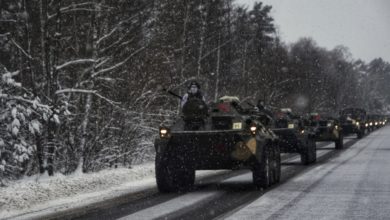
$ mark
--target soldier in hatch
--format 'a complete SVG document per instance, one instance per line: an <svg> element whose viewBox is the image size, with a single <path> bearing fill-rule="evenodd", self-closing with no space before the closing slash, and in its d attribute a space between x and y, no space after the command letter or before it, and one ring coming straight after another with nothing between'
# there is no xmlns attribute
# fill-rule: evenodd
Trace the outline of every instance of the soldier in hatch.
<svg viewBox="0 0 390 220"><path fill-rule="evenodd" d="M189 100L195 98L202 100L205 102L205 99L201 91L200 90L200 84L198 83L199 82L193 81L189 84L188 88L188 92L182 97L181 104L182 109L183 107L187 102Z"/></svg>
<svg viewBox="0 0 390 220"><path fill-rule="evenodd" d="M273 116L273 115L272 111L268 108L266 106L264 101L265 100L259 99L256 106L260 112L262 112L266 114L272 118Z"/></svg>

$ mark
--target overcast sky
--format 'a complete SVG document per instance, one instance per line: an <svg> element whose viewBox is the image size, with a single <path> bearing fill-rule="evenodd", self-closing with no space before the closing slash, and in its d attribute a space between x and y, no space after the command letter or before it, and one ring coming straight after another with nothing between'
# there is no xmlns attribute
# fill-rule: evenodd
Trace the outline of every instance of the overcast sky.
<svg viewBox="0 0 390 220"><path fill-rule="evenodd" d="M342 45L347 46L355 59L361 58L363 60L368 62L377 57L381 57L390 63L390 0L262 0L265 4L273 6L272 13L276 25L283 40L288 43L297 41L300 37L312 37L320 46L332 49L338 45ZM236 4L244 4L251 7L257 0L236 0Z"/></svg>

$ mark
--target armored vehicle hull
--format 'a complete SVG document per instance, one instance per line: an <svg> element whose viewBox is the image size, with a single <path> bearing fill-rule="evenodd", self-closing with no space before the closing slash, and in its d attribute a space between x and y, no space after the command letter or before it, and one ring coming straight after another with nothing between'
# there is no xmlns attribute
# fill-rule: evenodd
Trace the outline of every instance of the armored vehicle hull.
<svg viewBox="0 0 390 220"><path fill-rule="evenodd" d="M343 149L344 146L343 141L344 138L343 131L338 121L334 118L325 117L321 117L320 120L314 117L309 118L310 124L315 133L315 141L318 142L329 142L331 141L335 143L335 149Z"/></svg>
<svg viewBox="0 0 390 220"><path fill-rule="evenodd" d="M363 137L366 132L368 132L368 124L366 111L362 109L356 108L349 108L342 110L340 114L340 123L343 131L345 135L350 134L356 134L359 139Z"/></svg>
<svg viewBox="0 0 390 220"><path fill-rule="evenodd" d="M164 126L160 128L160 137L155 140L156 158L156 174L157 186L161 192L168 192L185 191L191 189L194 183L196 170L243 169L248 169L252 171L254 185L260 188L264 188L280 181L280 150L277 144L277 137L269 130L254 116L241 111L237 103L223 102L211 106L209 114L205 117L195 119L196 126L191 125L191 117L181 117L171 126Z"/></svg>
<svg viewBox="0 0 390 220"><path fill-rule="evenodd" d="M316 162L316 144L314 134L310 128L311 127L306 127L302 119L298 116L294 115L290 112L282 112L277 113L275 117L275 128L272 129L275 134L279 137L279 145L282 153L299 153L301 157L301 162L306 165Z"/></svg>
<svg viewBox="0 0 390 220"><path fill-rule="evenodd" d="M281 153L299 153L301 157L302 164L307 165L316 162L316 145L314 137L312 134L306 134L301 132L297 132L295 129L277 128L273 129L274 133L279 137L279 144Z"/></svg>

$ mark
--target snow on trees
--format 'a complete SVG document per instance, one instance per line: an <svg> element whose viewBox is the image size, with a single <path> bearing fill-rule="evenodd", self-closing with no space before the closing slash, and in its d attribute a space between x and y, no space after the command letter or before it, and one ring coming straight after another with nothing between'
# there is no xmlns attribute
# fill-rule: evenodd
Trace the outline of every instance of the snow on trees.
<svg viewBox="0 0 390 220"><path fill-rule="evenodd" d="M54 172L71 173L76 171L87 172L114 166L128 166L150 159L153 155L152 140L161 121L169 121L178 114L178 102L163 92L162 88L170 89L180 94L186 93L186 81L194 79L199 80L207 100L212 101L223 95L237 95L243 100L264 100L267 104L278 107L294 106L301 98L305 100L305 105L299 105L302 112L320 109L335 112L345 106L360 106L369 110L386 108L390 102L390 91L387 83L390 79L390 64L380 58L368 63L353 61L347 49L343 47L328 50L317 45L314 40L303 38L289 47L284 44L276 32L271 15L272 7L257 2L251 9L235 5L232 1L133 0L129 1L54 1L50 2L34 0L30 1L2 1L0 36L0 120L1 124L0 131L0 178L14 179L22 176L48 172L51 176Z"/></svg>

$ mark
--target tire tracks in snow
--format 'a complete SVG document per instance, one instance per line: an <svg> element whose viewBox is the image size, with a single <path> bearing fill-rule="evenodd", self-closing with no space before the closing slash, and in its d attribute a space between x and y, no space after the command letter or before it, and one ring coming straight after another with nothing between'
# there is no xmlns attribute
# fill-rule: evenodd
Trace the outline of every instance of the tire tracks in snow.
<svg viewBox="0 0 390 220"><path fill-rule="evenodd" d="M307 166L302 165L296 161L287 163L288 165L283 168L281 182L263 191L257 191L250 181L246 186L241 183L238 185L230 184L221 187L226 189L225 195L214 201L204 204L199 208L183 211L173 213L167 216L163 216L158 219L179 219L184 220L189 219L193 219L193 216L197 216L198 219L216 219L214 218L223 219L229 216L252 202L268 192L289 181L293 177L311 170L325 163L332 157L341 153L357 142L356 138L345 142L345 146L343 150L336 150L333 148L327 152L322 152L327 149L330 144L326 144L318 148L321 152L317 159L318 159L318 163Z"/></svg>

